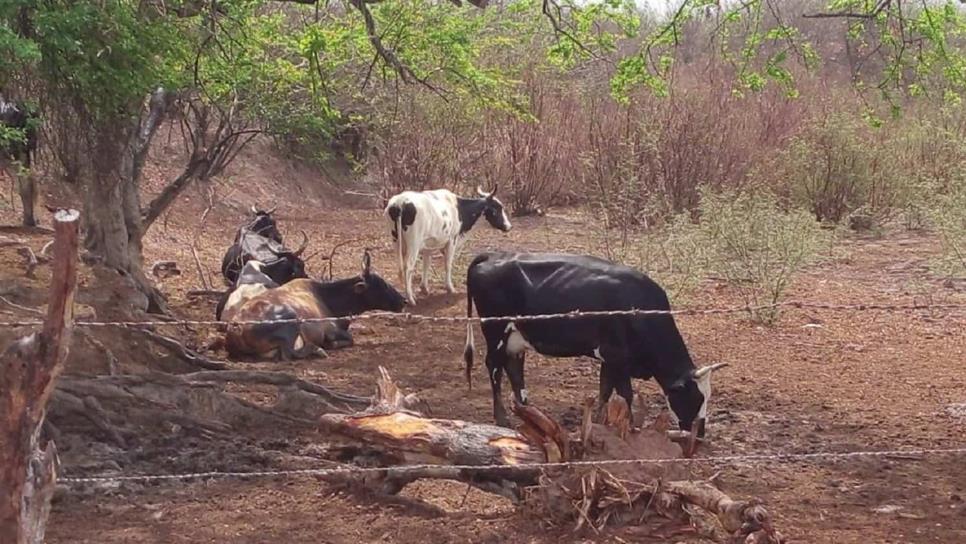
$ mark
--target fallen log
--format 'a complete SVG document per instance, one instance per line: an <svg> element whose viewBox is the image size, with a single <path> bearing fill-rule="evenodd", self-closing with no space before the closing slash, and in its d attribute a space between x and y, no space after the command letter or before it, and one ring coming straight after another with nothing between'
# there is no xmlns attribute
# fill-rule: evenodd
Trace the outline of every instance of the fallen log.
<svg viewBox="0 0 966 544"><path fill-rule="evenodd" d="M344 473L325 480L359 482L382 493L397 494L406 484L421 479L453 479L512 499L540 520L553 525L568 523L598 531L606 526L645 525L651 537L670 529L674 532L688 532L713 541L755 544L779 544L783 539L772 525L770 515L759 500L734 500L709 481L691 481L685 467L667 460L681 458L683 450L666 436L667 417L658 417L652 426L632 431L628 411L620 398L607 404L603 425L592 421L593 398L585 404L584 421L575 436L569 435L558 423L534 406L513 406L522 423L518 430L464 421L425 417L412 409L419 404L413 396L402 394L382 367L372 406L357 414L328 414L321 417L321 428L344 442L342 461L384 465L385 471L367 472L361 478ZM601 465L533 467L534 463L565 463L572 460L601 461ZM606 463L624 459L627 463ZM658 458L660 463L646 462Z"/></svg>

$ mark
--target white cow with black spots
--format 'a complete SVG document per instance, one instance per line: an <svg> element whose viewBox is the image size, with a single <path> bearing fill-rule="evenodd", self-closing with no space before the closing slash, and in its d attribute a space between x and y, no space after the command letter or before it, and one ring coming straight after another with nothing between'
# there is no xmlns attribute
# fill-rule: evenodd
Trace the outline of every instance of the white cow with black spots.
<svg viewBox="0 0 966 544"><path fill-rule="evenodd" d="M456 292L452 282L452 267L457 253L469 232L482 215L492 227L505 232L510 231L511 225L503 205L495 196L496 189L488 193L478 188L479 198L463 198L446 189L417 192L405 191L392 197L387 204L385 215L389 221L392 235L398 249L400 281L404 284L407 299L411 305L416 303L412 288L412 279L417 261L422 257L421 294L428 294L428 274L431 254L438 251L444 255L445 263L446 288L449 293Z"/></svg>

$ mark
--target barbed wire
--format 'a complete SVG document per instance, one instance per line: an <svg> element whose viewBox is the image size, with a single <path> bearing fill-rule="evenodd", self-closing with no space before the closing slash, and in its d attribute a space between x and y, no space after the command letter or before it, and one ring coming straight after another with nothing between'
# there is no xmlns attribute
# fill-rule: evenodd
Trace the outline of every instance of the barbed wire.
<svg viewBox="0 0 966 544"><path fill-rule="evenodd" d="M131 475L107 475L84 477L58 477L58 482L68 484L137 482L149 482L206 478L246 478L255 477L357 475L390 472L407 472L446 469L453 471L492 472L520 472L545 469L629 465L706 464L727 463L731 464L748 463L761 464L781 462L803 462L821 460L831 461L864 458L896 457L906 461L919 461L914 458L930 455L955 455L966 454L966 446L951 448L936 448L873 450L845 452L779 453L730 455L696 458L620 459L532 463L513 465L499 464L477 465L454 465L432 464L405 465L386 467L357 467L344 465L336 467L253 471L211 471L187 473Z"/></svg>
<svg viewBox="0 0 966 544"><path fill-rule="evenodd" d="M388 312L382 311L335 317L270 319L262 320L240 320L228 321L179 319L144 321L76 321L74 325L80 327L142 327L165 326L217 326L296 323L297 324L390 319L414 322L449 323L521 322L594 317L684 315L689 316L746 313L782 308L790 308L835 311L905 311L928 310L936 311L951 310L966 310L966 303L918 303L896 304L863 303L851 304L832 304L797 301L787 301L778 303L711 308L687 308L672 310L650 310L640 309L585 311L578 310L562 313L527 315L471 317L465 316L433 316L403 312ZM0 328L39 326L43 324L43 320L24 320L20 321L0 321Z"/></svg>

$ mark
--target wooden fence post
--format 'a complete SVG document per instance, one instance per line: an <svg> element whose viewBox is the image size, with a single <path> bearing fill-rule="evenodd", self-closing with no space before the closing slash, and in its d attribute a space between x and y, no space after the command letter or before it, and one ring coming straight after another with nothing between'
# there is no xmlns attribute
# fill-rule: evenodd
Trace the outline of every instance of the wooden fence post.
<svg viewBox="0 0 966 544"><path fill-rule="evenodd" d="M41 447L40 432L45 416L47 403L65 363L72 331L72 310L77 278L79 213L75 210L60 210L54 215L55 237L51 284L49 290L47 314L41 332L22 337L6 348L0 356L0 542L14 544L41 544L43 540L56 478L56 449L52 441Z"/></svg>

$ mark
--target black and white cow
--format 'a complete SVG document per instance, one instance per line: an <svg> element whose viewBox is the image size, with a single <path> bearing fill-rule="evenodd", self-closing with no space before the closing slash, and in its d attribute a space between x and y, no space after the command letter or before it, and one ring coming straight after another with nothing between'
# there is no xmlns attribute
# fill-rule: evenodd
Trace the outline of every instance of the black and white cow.
<svg viewBox="0 0 966 544"><path fill-rule="evenodd" d="M32 165L32 160L37 147L37 126L38 116L23 104L5 100L4 96L0 93L0 127L19 131L16 137L8 139L0 139L0 165L16 180L23 207L22 220L24 226L37 226L34 211L36 196L36 189L35 182L29 171Z"/></svg>
<svg viewBox="0 0 966 544"><path fill-rule="evenodd" d="M507 426L508 420L501 396L502 375L506 370L517 402L524 404L528 401L524 378L524 353L529 349L551 357L592 357L601 362L599 406L607 402L615 389L631 407L633 394L630 378L655 379L662 389L681 430L690 431L697 424L697 436L702 436L711 391L710 374L724 363L696 369L671 314L658 315L601 316L529 321L492 321L481 323L487 346L486 363L492 387L494 414L497 424ZM474 303L480 317L552 314L577 311L644 310L669 310L670 306L664 290L648 277L631 268L594 257L568 254L481 253L470 264L467 275L467 315L472 317ZM473 357L473 325L469 323L464 354L467 381L471 380Z"/></svg>
<svg viewBox="0 0 966 544"><path fill-rule="evenodd" d="M421 293L428 294L428 275L431 253L441 251L445 259L446 288L449 293L455 292L452 282L452 266L457 253L468 234L481 216L493 227L504 232L510 231L511 225L503 205L495 196L496 189L487 193L478 188L479 198L464 198L444 189L418 192L406 191L391 197L384 212L389 221L392 235L398 247L400 281L404 284L407 298L410 304L416 303L412 290L412 279L417 261L422 255L423 263L421 282Z"/></svg>

